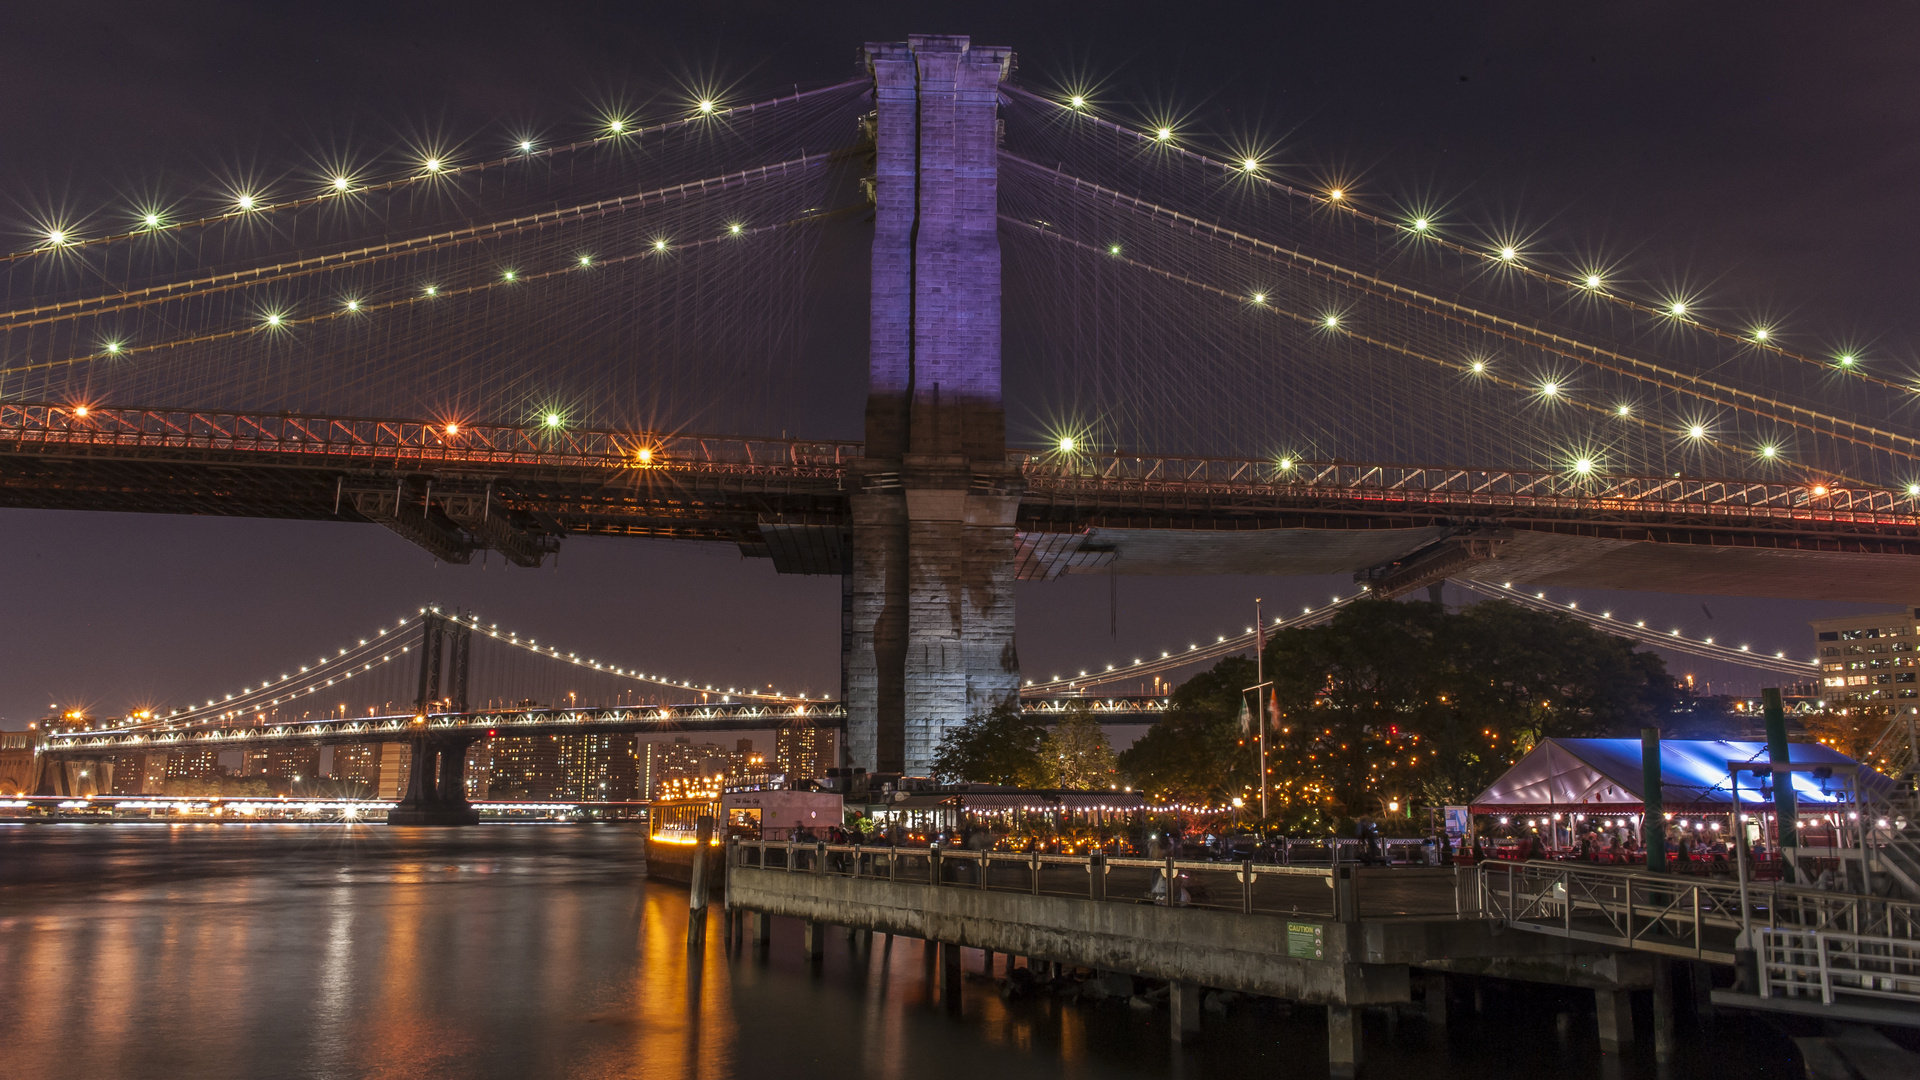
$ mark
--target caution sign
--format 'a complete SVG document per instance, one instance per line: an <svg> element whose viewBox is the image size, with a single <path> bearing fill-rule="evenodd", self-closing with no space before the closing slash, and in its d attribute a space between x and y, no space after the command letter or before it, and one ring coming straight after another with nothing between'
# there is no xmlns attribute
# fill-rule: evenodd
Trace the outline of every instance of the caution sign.
<svg viewBox="0 0 1920 1080"><path fill-rule="evenodd" d="M1289 922L1287 926L1287 955L1292 958L1317 959L1324 959L1324 924Z"/></svg>

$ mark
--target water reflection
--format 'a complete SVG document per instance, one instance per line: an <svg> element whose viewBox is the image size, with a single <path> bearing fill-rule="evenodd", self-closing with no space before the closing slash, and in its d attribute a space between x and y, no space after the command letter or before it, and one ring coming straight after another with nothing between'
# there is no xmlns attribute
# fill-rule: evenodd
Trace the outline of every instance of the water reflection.
<svg viewBox="0 0 1920 1080"><path fill-rule="evenodd" d="M799 924L776 919L771 949L759 955L746 932L732 951L717 906L698 945L689 952L685 890L642 883L638 832L615 826L490 826L461 830L391 830L381 826L0 826L0 1075L37 1078L566 1077L714 1080L741 1077L901 1080L1324 1075L1325 1037L1321 1011L1255 1003L1207 1020L1204 1044L1181 1050L1168 1044L1165 1013L1067 1003L1048 996L1003 1003L991 981L968 978L956 1012L942 1002L931 949L917 940L831 931L818 964L801 956ZM1409 1022L1396 1042L1376 1018L1369 1033L1369 1074L1434 1079L1654 1077L1650 1055L1602 1061L1593 1038L1590 997L1533 989L1522 995L1489 994L1483 1016L1464 1008L1451 1045ZM1665 1075L1793 1076L1782 1042L1762 1025L1727 1022L1713 1036L1689 1032L1687 1056ZM983 957L968 949L964 966L977 975ZM1556 1012L1572 1015L1559 1034Z"/></svg>

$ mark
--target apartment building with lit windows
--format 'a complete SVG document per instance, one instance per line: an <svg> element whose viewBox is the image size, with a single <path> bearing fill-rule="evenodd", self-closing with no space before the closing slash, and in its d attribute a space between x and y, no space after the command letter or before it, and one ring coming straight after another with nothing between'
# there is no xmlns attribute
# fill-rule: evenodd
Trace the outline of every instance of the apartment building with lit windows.
<svg viewBox="0 0 1920 1080"><path fill-rule="evenodd" d="M1820 692L1826 707L1842 715L1866 719L1889 716L1910 709L1920 710L1920 612L1920 607L1911 607L1898 612L1817 620L1810 623L1816 634Z"/></svg>

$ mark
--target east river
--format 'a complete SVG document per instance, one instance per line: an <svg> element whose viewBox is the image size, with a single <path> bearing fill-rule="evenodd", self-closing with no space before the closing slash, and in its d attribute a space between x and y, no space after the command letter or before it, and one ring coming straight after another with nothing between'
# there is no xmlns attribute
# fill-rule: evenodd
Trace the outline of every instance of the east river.
<svg viewBox="0 0 1920 1080"><path fill-rule="evenodd" d="M685 889L643 881L638 831L613 825L496 825L457 830L390 829L379 825L29 825L0 824L0 1075L15 1080L146 1078L545 1078L1015 1080L1030 1077L1325 1077L1324 1012L1249 1001L1207 1019L1202 1043L1182 1050L1169 1044L1166 1013L1040 997L1003 1003L992 981L970 978L957 1013L943 1004L921 942L877 937L868 948L835 931L817 968L801 957L798 924L778 920L768 956L727 955L716 917L703 954L689 964ZM1416 1019L1391 1032L1378 1014L1369 1018L1366 1075L1430 1080L1576 1080L1587 1077L1800 1077L1789 1040L1767 1022L1730 1016L1704 1032L1682 1019L1683 1058L1658 1068L1644 1048L1624 1059L1599 1054L1590 996L1538 986L1490 990L1478 1016L1462 1007L1450 1039L1426 1035Z"/></svg>

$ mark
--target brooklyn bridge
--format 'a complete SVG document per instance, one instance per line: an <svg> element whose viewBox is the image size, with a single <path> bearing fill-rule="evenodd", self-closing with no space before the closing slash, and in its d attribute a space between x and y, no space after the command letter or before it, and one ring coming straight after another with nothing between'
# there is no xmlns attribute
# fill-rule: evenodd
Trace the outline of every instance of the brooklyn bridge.
<svg viewBox="0 0 1920 1080"><path fill-rule="evenodd" d="M384 527L443 561L539 566L577 534L731 545L784 573L840 577L842 692L834 703L741 690L736 707L814 711L847 728L849 764L878 772L925 772L941 733L972 713L1074 680L1023 678L1013 633L1013 583L1073 575L1352 574L1356 595L1393 597L1445 581L1872 601L1904 595L1920 554L1920 449L1904 418L1918 386L1862 353L1815 350L1780 326L1714 322L1689 295L1658 295L1429 213L1293 180L1278 162L1217 152L1174 126L1129 127L1077 97L1023 85L1010 50L927 35L866 47L856 78L755 101L694 100L666 120L610 114L578 139L507 144L232 192L218 204L87 222L48 221L39 241L6 255L0 359L0 506L357 522ZM454 785L457 740L496 723L409 661L418 689L388 720L398 733L438 715L435 739L415 731L417 783ZM804 405L831 389L803 359L822 338L867 352L864 441L808 438ZM291 688L265 682L111 738L223 738ZM854 266L865 276L866 326L850 331L829 299ZM450 616L423 622L422 651L484 631ZM526 722L650 723L638 711ZM346 739L339 716L299 738Z"/></svg>

